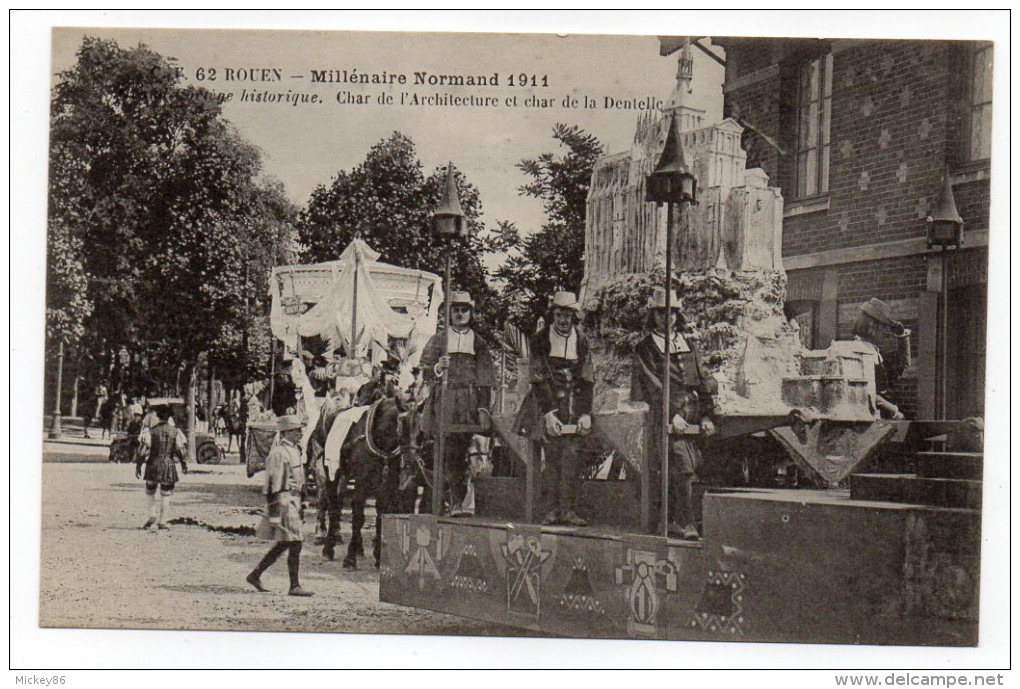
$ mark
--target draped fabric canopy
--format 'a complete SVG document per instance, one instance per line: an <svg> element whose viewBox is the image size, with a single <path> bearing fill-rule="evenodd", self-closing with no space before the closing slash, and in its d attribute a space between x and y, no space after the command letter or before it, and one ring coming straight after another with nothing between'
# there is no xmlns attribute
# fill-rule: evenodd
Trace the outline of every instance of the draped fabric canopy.
<svg viewBox="0 0 1020 689"><path fill-rule="evenodd" d="M435 275L421 271L391 267L377 262L380 255L361 239L355 239L343 252L338 261L322 265L331 275L328 287L312 308L299 316L288 316L283 309L280 280L273 280L271 326L273 334L296 350L299 337L319 336L329 341L334 349L342 345L349 356L367 356L374 361L383 360L390 338L406 339L413 352L409 364L416 364L425 343L436 330L439 307L443 299L441 280ZM413 303L406 314L393 309L373 279L373 267L386 268L406 284L406 301ZM416 306L423 301L429 302L426 308ZM431 300L426 299L431 286Z"/></svg>

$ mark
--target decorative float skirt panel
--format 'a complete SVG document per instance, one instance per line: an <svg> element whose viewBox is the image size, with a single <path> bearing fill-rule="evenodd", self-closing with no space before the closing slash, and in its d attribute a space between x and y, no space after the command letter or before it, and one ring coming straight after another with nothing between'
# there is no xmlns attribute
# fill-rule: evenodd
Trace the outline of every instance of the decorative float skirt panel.
<svg viewBox="0 0 1020 689"><path fill-rule="evenodd" d="M980 515L975 511L849 500L844 492L764 491L705 495L705 541L697 543L604 530L517 525L479 519L454 520L425 515L384 515L380 600L552 634L585 638L615 638L933 645L976 645L979 553L967 549L980 542Z"/></svg>

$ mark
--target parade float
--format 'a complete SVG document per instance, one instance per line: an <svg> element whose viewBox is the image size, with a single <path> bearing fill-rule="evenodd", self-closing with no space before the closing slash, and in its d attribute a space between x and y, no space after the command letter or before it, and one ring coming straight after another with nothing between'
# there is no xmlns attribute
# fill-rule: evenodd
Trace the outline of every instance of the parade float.
<svg viewBox="0 0 1020 689"><path fill-rule="evenodd" d="M442 287L440 277L427 271L411 269L380 262L378 253L359 237L341 252L339 260L315 264L281 266L274 268L271 278L271 327L274 337L285 345L290 358L301 349L300 338L318 337L328 341L330 352L342 349L347 357L367 360L377 364L386 359L395 345L406 344L409 355L400 363L408 369L417 363L423 345L435 331L442 298Z"/></svg>
<svg viewBox="0 0 1020 689"><path fill-rule="evenodd" d="M642 116L631 152L604 157L595 167L589 194L583 298L589 335L599 340L598 391L590 451L593 458L607 457L608 471L586 475L579 500L591 527L539 526L546 507L540 487L541 448L512 433L515 393L493 420L497 436L514 458L510 475L476 480L476 516L458 520L425 514L384 516L380 600L550 633L577 637L934 645L976 645L980 567L982 437L975 422L879 419L868 391L875 375L870 362L843 342L815 352L802 348L796 325L784 317L785 275L782 264L782 196L761 170L746 168L739 123L730 119L706 127L701 113L682 104L690 78L681 71L677 88L662 117ZM672 274L689 318L689 334L699 340L721 389L714 402L718 433L706 440L700 541L667 538L658 508L661 481L649 458L648 406L628 401L625 353L647 294L662 279L662 255L677 258ZM665 162L697 179L697 203L651 204L646 184ZM527 379L526 351L516 365L522 393Z"/></svg>
<svg viewBox="0 0 1020 689"><path fill-rule="evenodd" d="M335 261L275 267L270 278L270 323L272 335L282 348L282 357L293 383L302 393L297 412L306 419L306 440L317 420L322 398L312 390L308 368L313 359L301 356L306 350L302 343L311 340L320 344L314 356L324 364L330 387L349 396L372 377L375 368L388 359L397 361L401 383L406 387L413 379L411 371L418 361L425 343L436 330L439 311L443 301L442 280L433 273L379 262L379 254L360 238L355 238ZM260 470L276 434L272 412L267 410L258 417L249 419L246 460L249 476Z"/></svg>

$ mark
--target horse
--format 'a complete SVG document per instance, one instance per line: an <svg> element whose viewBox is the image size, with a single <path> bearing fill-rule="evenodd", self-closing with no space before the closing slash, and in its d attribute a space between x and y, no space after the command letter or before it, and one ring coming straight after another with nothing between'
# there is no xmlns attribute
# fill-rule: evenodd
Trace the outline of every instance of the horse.
<svg viewBox="0 0 1020 689"><path fill-rule="evenodd" d="M237 439L239 451L243 440L243 435L245 427L241 420L240 415L237 411L232 409L227 405L221 405L215 413L215 424L216 428L223 428L227 435L228 439L228 446L226 451L230 453L234 437L238 438ZM222 421L222 426L220 426L220 421Z"/></svg>
<svg viewBox="0 0 1020 689"><path fill-rule="evenodd" d="M324 465L324 449L329 430L337 416L344 410L337 408L324 408L308 442L308 458L318 475L322 476L320 483L325 488L328 523L323 555L329 559L334 559L335 544L339 533L341 510L349 481L353 479L355 487L351 498L352 534L342 566L349 571L357 568L357 556L364 548L361 533L365 520L364 509L369 496L375 496L377 514L373 553L375 565L379 566L381 554L381 515L391 513L405 513L413 511L417 485L413 492L400 489L401 467L416 464L418 412L399 395L379 398L351 428L340 450L339 466L334 475L330 477Z"/></svg>
<svg viewBox="0 0 1020 689"><path fill-rule="evenodd" d="M328 513L335 508L329 480L326 474L326 467L323 460L325 443L333 421L340 412L350 408L350 395L329 395L323 402L315 423L307 441L306 451L306 469L314 476L317 493L317 534L326 534L328 527ZM324 553L330 560L335 556L331 546L328 550L324 549ZM337 533L333 541L343 543L342 537Z"/></svg>

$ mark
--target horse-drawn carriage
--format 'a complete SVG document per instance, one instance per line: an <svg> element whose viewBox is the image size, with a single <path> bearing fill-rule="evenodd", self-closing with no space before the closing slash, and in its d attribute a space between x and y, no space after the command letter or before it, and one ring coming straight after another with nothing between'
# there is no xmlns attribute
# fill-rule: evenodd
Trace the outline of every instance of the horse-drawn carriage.
<svg viewBox="0 0 1020 689"><path fill-rule="evenodd" d="M304 441L309 455L308 498L318 497L320 519L329 518L326 552L331 557L334 543L341 542L338 529L340 505L349 493L355 515L354 553L360 552L360 525L363 521L365 499L378 485L391 486L390 478L399 474L399 449L395 454L398 409L393 394L380 401L377 389L408 385L424 343L435 330L442 293L440 277L425 271L408 269L379 262L379 254L358 238L335 261L311 265L280 266L274 269L270 284L272 307L270 321L274 337L282 343L285 365L300 395L294 411L308 419ZM249 476L260 470L276 436L272 428L250 419L246 443L246 455ZM322 459L334 422L337 418L349 431L350 447L344 446L345 463L339 464L340 447L329 446L330 466L327 470ZM385 509L388 488L384 488L376 506ZM384 363L396 361L398 367L383 374ZM367 459L384 460L382 470ZM377 428L378 440L365 428ZM356 562L349 557L345 562L350 566ZM387 462L396 462L392 471Z"/></svg>

